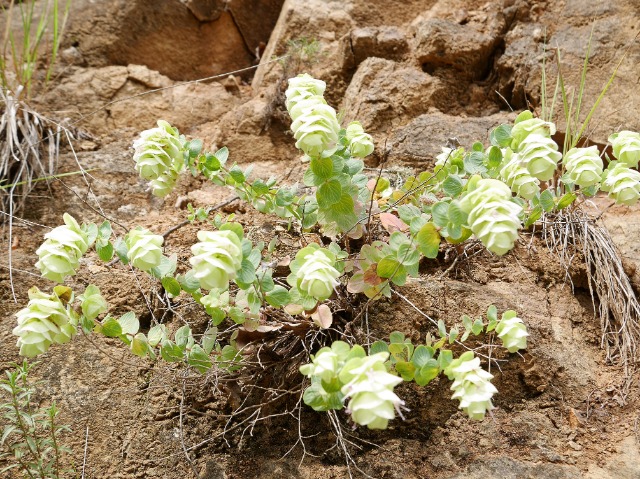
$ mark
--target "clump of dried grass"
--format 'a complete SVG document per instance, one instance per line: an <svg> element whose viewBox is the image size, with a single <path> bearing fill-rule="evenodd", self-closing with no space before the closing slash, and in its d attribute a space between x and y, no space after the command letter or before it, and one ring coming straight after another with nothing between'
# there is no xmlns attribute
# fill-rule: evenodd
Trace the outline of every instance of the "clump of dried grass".
<svg viewBox="0 0 640 479"><path fill-rule="evenodd" d="M23 206L26 197L31 190L34 179L53 175L56 168L61 137L62 127L30 108L20 98L20 94L23 90L19 88L16 93L0 90L0 99L4 105L0 118L0 194L3 200L3 207L12 214Z"/></svg>
<svg viewBox="0 0 640 479"><path fill-rule="evenodd" d="M543 232L547 245L559 258L564 267L568 269L577 252L583 256L585 264L590 292L601 323L602 334L601 345L609 362L622 365L625 373L625 390L630 386L631 376L640 359L640 305L627 275L624 270L620 255L606 228L598 224L596 219L580 208L576 208L570 211L562 211L552 220L545 221Z"/></svg>

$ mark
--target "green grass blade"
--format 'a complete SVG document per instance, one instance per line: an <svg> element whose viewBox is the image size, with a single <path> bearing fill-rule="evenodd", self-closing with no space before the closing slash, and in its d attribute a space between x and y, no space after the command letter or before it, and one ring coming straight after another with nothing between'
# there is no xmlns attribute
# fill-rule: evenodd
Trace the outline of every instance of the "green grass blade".
<svg viewBox="0 0 640 479"><path fill-rule="evenodd" d="M595 22L592 27L584 59L582 72L581 77L580 85L575 113L574 125L578 125L580 121L579 117L581 109L583 96L586 83L586 78L587 74L593 35L595 24ZM579 135L572 143L572 148L576 144L579 139Z"/></svg>
<svg viewBox="0 0 640 479"><path fill-rule="evenodd" d="M627 52L626 52L618 63L611 76L607 82L604 87L593 106L589 112L576 137L575 144L577 144L577 141L581 138L598 106L604 97L606 93L613 83L614 80L617 75L618 70L622 62L626 56Z"/></svg>
<svg viewBox="0 0 640 479"><path fill-rule="evenodd" d="M541 118L547 122L546 105L547 101L546 94L547 87L546 76L546 53L547 49L546 36L546 28L545 31L543 45L542 67L541 76Z"/></svg>
<svg viewBox="0 0 640 479"><path fill-rule="evenodd" d="M556 80L556 84L554 90L554 92L550 109L549 114L549 118L545 121L553 121L553 117L556 105L556 101L558 96L560 85L560 78L559 76Z"/></svg>
<svg viewBox="0 0 640 479"><path fill-rule="evenodd" d="M73 171L73 172L62 173L54 175L32 179L28 181L22 181L10 184L4 185L0 185L0 191L5 190L16 187L37 182L50 180L60 178L91 172L96 170L99 168L93 168L95 169Z"/></svg>
<svg viewBox="0 0 640 479"><path fill-rule="evenodd" d="M571 112L569 103L564 83L564 80L562 72L560 53L558 48L556 57L558 72L558 81L560 88L561 97L564 111L566 125L565 142L565 151L566 149L566 139L570 134L571 124Z"/></svg>

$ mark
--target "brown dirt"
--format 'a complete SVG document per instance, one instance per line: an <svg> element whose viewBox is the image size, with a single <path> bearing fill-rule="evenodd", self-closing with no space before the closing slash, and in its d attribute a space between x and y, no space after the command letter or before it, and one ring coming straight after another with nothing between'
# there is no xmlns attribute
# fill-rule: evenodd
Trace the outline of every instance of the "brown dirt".
<svg viewBox="0 0 640 479"><path fill-rule="evenodd" d="M185 85L129 100L131 95L251 64L253 57L246 45L261 36L238 11L215 13L218 2L170 2L151 12L160 27L141 44L131 40L140 24L139 9L150 8L146 2L110 1L101 14L91 1L76 1L60 78L38 105L53 116L78 122L84 138L74 142L77 160L67 146L58 171L98 168L87 181L78 176L36 187L21 220L14 221L12 263L16 304L11 298L5 230L0 273L0 368L19 360L12 331L15 313L25 302L29 286L51 287L35 274L35 253L48 226L58 225L65 211L85 221L100 221L96 207L128 228L139 224L161 234L187 216L175 203L180 196L198 206L215 205L233 194L186 175L166 201L151 197L133 170L130 145L138 132L162 118L178 126L184 134L202 137L208 147L229 145L232 161L255 164L255 177L286 176L294 183L304 172L280 114L281 64L260 65L250 87L241 77L219 82ZM625 395L621 368L605 363L600 330L583 268L577 261L567 273L538 237L525 232L515 250L501 259L484 252L451 267L454 255L443 253L401 291L421 311L452 326L462 314L481 316L489 305L518 311L532 334L525 355L506 355L495 373L497 410L483 422L471 422L450 399L449 382L442 377L425 388L401 384L397 393L407 401L406 421L395 420L387 431L351 430L343 413L337 415L357 446L351 449L356 466L371 476L383 478L638 478L637 409L640 405L637 381ZM377 142L376 163L386 143L389 165L427 169L448 137L457 136L464 145L486 138L490 128L515 116L493 91L498 90L515 108L538 107L543 31L549 44L561 46L568 76L576 76L594 17L593 73L586 92L590 99L606 80L624 47L631 45L616 84L597 114L592 138L602 144L615 128L639 130L637 85L640 45L631 42L638 28L628 21L640 13L634 0L617 0L597 6L592 2L414 0L391 5L385 1L286 0L262 58L285 52L287 41L302 35L320 39L323 51L309 72L328 81L329 100L345 112L345 118L361 120ZM68 437L77 470L81 469L87 440L85 478L182 478L194 476L181 448L186 444L200 478L342 478L350 475L325 416L308 409L266 419L250 429L230 415L247 393L247 380L221 381L214 371L204 378L165 364L139 360L112 339L78 337L66 347L53 347L37 368L42 403L56 400L73 431ZM70 285L80 289L92 282L100 287L116 315L133 309L144 321L159 313L156 284L118 264L109 268L90 253ZM371 303L366 313L351 324L350 333L359 340L384 338L395 329L420 342L434 328L402 298ZM636 291L640 290L639 208L609 207L602 219L621 251L626 270ZM287 256L301 241L273 218L265 218L237 201L222 212L235 214L254 240L281 237L280 256ZM198 226L187 225L168 237L167 250L178 254L180 267L185 267ZM206 317L180 299L169 327L176 329L187 321L196 329L205 327ZM261 32L272 30L281 2L260 1L270 15L255 16ZM277 402L264 416L292 409L291 400ZM255 382L274 380L269 369L255 372ZM175 21L206 33L199 35L175 27ZM304 457L299 442L299 423L308 456ZM341 311L337 318L350 321L352 312ZM604 210L610 202L598 197L596 204ZM112 101L119 101L87 117L82 117ZM186 60L174 62L176 47ZM181 11L170 19L171 5ZM181 441L180 403L184 413Z"/></svg>

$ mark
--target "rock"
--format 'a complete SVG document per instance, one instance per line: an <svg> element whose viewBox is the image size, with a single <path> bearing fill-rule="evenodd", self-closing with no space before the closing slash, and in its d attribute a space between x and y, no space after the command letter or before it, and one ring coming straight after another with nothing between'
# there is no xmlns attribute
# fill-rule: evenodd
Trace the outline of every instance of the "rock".
<svg viewBox="0 0 640 479"><path fill-rule="evenodd" d="M113 0L100 2L99 7L90 0L74 1L70 24L66 33L64 48L75 47L89 66L98 67L114 65L142 64L175 80L189 80L207 77L251 66L255 58L256 43L268 41L269 35L277 19L282 0L265 0L257 2L234 2L232 6L223 0L183 0L179 2L160 2Z"/></svg>
<svg viewBox="0 0 640 479"><path fill-rule="evenodd" d="M296 65L297 60L291 59L284 70L280 63L269 61L274 57L287 53L289 40L300 39L302 31L305 38L318 40L321 44L321 50L313 57L313 63L304 64L304 71L324 80L328 83L326 94L330 103L337 103L347 87L342 56L344 45L339 39L347 36L354 26L353 20L345 8L345 2L336 0L285 0L281 13L262 58L262 62L256 71L251 85L256 92L281 80L284 72L286 78L301 73L302 65Z"/></svg>
<svg viewBox="0 0 640 479"><path fill-rule="evenodd" d="M479 118L453 116L436 112L421 115L393 132L388 143L391 148L389 162L400 163L423 169L432 169L435 162L435 156L441 153L449 138L456 137L463 147L470 149L473 143L477 141L486 142L491 129L503 123L512 123L512 117L507 114L500 114Z"/></svg>
<svg viewBox="0 0 640 479"><path fill-rule="evenodd" d="M349 39L355 65L356 66L369 57L376 57L394 60L399 60L403 58L407 52L408 44L404 34L399 28L392 26L388 27L373 27L359 28L352 31Z"/></svg>
<svg viewBox="0 0 640 479"><path fill-rule="evenodd" d="M225 9L228 1L222 0L180 0L200 22L205 22L217 20Z"/></svg>
<svg viewBox="0 0 640 479"><path fill-rule="evenodd" d="M621 205L610 206L613 201L601 194L595 201L600 211L594 211L595 216L604 211L601 218L603 223L620 253L625 271L629 277L630 281L636 292L640 292L640 243L637 239L640 234L640 208Z"/></svg>
<svg viewBox="0 0 640 479"><path fill-rule="evenodd" d="M588 470L583 479L635 479L640 477L640 466L637 460L640 450L634 434L624 438L618 443L619 451L611 455L607 460L605 464L590 464Z"/></svg>
<svg viewBox="0 0 640 479"><path fill-rule="evenodd" d="M174 82L165 76L142 65L130 65L126 67L116 66L88 69L77 69L73 75L65 79L48 93L45 99L52 108L62 111L73 120L81 119L75 126L88 130L97 135L113 133L115 128L133 128L139 131L154 127L158 119L164 119L183 131L222 116L239 100L218 83L197 83L178 85L173 88ZM150 89L167 88L160 91L146 94ZM75 109L70 111L69 104Z"/></svg>
<svg viewBox="0 0 640 479"><path fill-rule="evenodd" d="M415 38L413 44L414 54L425 72L432 74L442 70L455 71L456 75L468 79L478 79L486 76L491 65L489 60L495 51L500 39L497 34L491 35L477 29L467 24L461 25L449 20L433 18L419 21L413 24Z"/></svg>
<svg viewBox="0 0 640 479"><path fill-rule="evenodd" d="M438 105L438 96L444 87L439 79L433 77L413 67L408 67L392 61L379 58L368 58L360 64L345 94L342 108L345 112L344 122L359 120L367 131L374 131L378 133L387 133L392 127L404 124L409 120L427 112L430 108Z"/></svg>
<svg viewBox="0 0 640 479"><path fill-rule="evenodd" d="M513 109L520 109L527 108L527 100L535 104L540 104L540 90L544 41L544 25L535 23L525 24L518 23L505 37L505 52L496 60L496 68L498 75L498 81L497 90L506 100ZM547 55L547 61L552 61L551 55Z"/></svg>
<svg viewBox="0 0 640 479"><path fill-rule="evenodd" d="M294 158L299 154L294 145L293 137L283 133L279 128L271 128L269 124L273 108L271 100L267 97L258 96L249 100L233 110L226 113L216 125L210 124L213 130L210 134L213 141L217 147L227 146L234 161L244 162L249 161L281 161L288 158ZM204 124L202 128L208 128Z"/></svg>
<svg viewBox="0 0 640 479"><path fill-rule="evenodd" d="M231 14L235 23L238 28L249 51L259 58L256 54L262 45L264 49L269 41L270 36L273 29L277 22L281 12L284 0L256 0L249 2L242 0L226 0L227 7Z"/></svg>
<svg viewBox="0 0 640 479"><path fill-rule="evenodd" d="M493 478L510 479L533 478L558 479L575 479L583 476L578 468L571 466L551 464L526 462L504 456L485 458L475 461L468 465L462 473L457 474L450 476L444 476L448 479L482 479Z"/></svg>

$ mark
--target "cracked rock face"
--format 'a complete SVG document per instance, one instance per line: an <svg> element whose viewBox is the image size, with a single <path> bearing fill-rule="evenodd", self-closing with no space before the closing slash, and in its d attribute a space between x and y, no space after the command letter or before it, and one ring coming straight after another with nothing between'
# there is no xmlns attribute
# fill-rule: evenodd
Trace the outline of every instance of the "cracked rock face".
<svg viewBox="0 0 640 479"><path fill-rule="evenodd" d="M278 17L284 0L262 0L247 2L224 0L182 0L178 2L163 1L153 2L138 0L133 1L111 0L101 5L102 15L97 15L90 1L74 1L68 32L65 37L65 48L75 48L74 54L81 56L88 66L142 64L165 75L174 80L193 80L251 66L264 48Z"/></svg>

